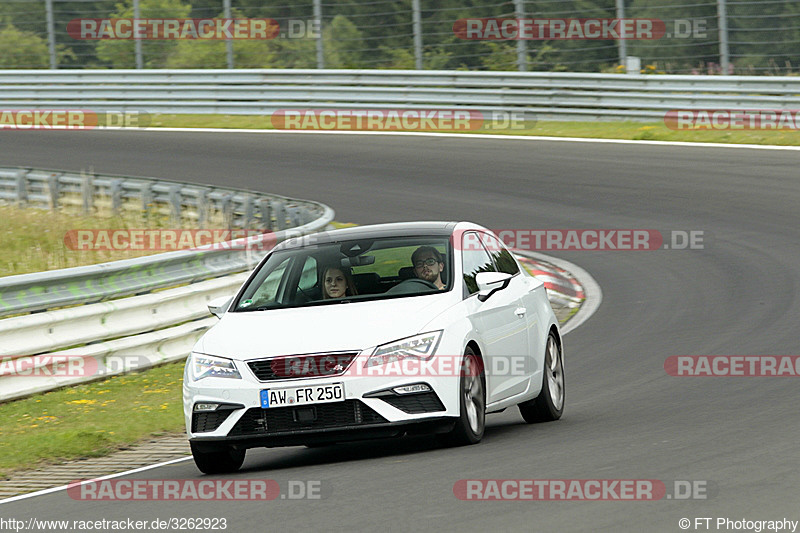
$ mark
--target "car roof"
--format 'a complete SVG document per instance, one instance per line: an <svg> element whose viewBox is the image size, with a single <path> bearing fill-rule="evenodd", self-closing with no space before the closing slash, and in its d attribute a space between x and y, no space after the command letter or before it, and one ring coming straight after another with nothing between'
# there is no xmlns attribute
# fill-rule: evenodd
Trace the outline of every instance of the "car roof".
<svg viewBox="0 0 800 533"><path fill-rule="evenodd" d="M375 238L419 236L450 236L459 223L451 221L425 221L421 222L404 222L350 227L321 232L298 238L291 238L278 244L275 250L301 247L313 244L321 244L346 240L353 240Z"/></svg>

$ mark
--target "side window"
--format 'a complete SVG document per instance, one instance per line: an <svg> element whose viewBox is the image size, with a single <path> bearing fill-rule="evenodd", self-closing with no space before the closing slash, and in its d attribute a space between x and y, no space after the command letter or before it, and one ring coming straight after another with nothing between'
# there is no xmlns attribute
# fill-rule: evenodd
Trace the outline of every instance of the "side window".
<svg viewBox="0 0 800 533"><path fill-rule="evenodd" d="M259 287L255 292L252 298L256 305L261 305L275 301L280 282L290 262L291 258L287 258L283 261L267 276Z"/></svg>
<svg viewBox="0 0 800 533"><path fill-rule="evenodd" d="M495 271L491 258L484 247L477 233L473 232L465 232L462 237L463 278L470 294L478 293L478 287L475 281L475 277L478 273Z"/></svg>
<svg viewBox="0 0 800 533"><path fill-rule="evenodd" d="M481 233L481 237L483 242L493 259L498 271L514 275L519 273L519 268L517 263L511 254L497 238L489 234Z"/></svg>
<svg viewBox="0 0 800 533"><path fill-rule="evenodd" d="M298 284L299 289L303 290L307 290L313 287L317 282L317 262L315 258L311 256L309 256L304 263L301 275Z"/></svg>

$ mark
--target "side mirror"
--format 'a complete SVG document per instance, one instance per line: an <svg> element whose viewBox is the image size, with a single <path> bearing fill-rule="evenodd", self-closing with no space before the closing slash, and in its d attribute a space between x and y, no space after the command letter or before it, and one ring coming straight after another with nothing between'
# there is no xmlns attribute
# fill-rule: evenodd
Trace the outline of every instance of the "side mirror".
<svg viewBox="0 0 800 533"><path fill-rule="evenodd" d="M230 305L233 298L232 296L221 296L223 297L218 297L211 300L207 304L209 312L218 318L221 318L222 316L227 310Z"/></svg>
<svg viewBox="0 0 800 533"><path fill-rule="evenodd" d="M481 272L476 275L475 280L479 289L478 298L481 302L485 301L495 292L503 289L507 287L512 277L512 274L497 272Z"/></svg>

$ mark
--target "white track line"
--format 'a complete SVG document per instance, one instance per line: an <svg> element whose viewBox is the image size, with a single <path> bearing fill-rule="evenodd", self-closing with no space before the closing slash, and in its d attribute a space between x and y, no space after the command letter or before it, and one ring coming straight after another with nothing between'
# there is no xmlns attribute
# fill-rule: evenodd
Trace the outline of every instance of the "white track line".
<svg viewBox="0 0 800 533"><path fill-rule="evenodd" d="M669 141L610 139L563 137L483 134L421 132L387 132L353 131L304 130L248 129L224 128L165 128L151 127L149 128L104 128L99 131L117 130L151 132L185 132L208 133L243 133L276 134L359 135L411 136L453 138L484 139L514 141L541 141L622 144L660 146L731 148L743 148L763 150L773 150L800 151L800 146L712 143Z"/></svg>
<svg viewBox="0 0 800 533"><path fill-rule="evenodd" d="M55 487L12 497L0 500L0 505L52 493L64 490L72 486L78 486L93 482L106 480L137 473L148 470L184 461L191 460L192 456L189 456L155 464L96 478L82 481L81 483L76 485L72 484Z"/></svg>

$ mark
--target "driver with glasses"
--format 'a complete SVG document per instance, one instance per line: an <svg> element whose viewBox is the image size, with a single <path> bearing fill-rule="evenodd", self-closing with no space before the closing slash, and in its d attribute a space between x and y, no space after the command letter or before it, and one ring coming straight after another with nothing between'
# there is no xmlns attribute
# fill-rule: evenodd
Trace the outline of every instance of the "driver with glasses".
<svg viewBox="0 0 800 533"><path fill-rule="evenodd" d="M446 287L441 278L441 273L445 267L441 253L435 248L431 246L422 246L414 251L411 258L415 273L417 277L434 284L441 290L445 289Z"/></svg>

